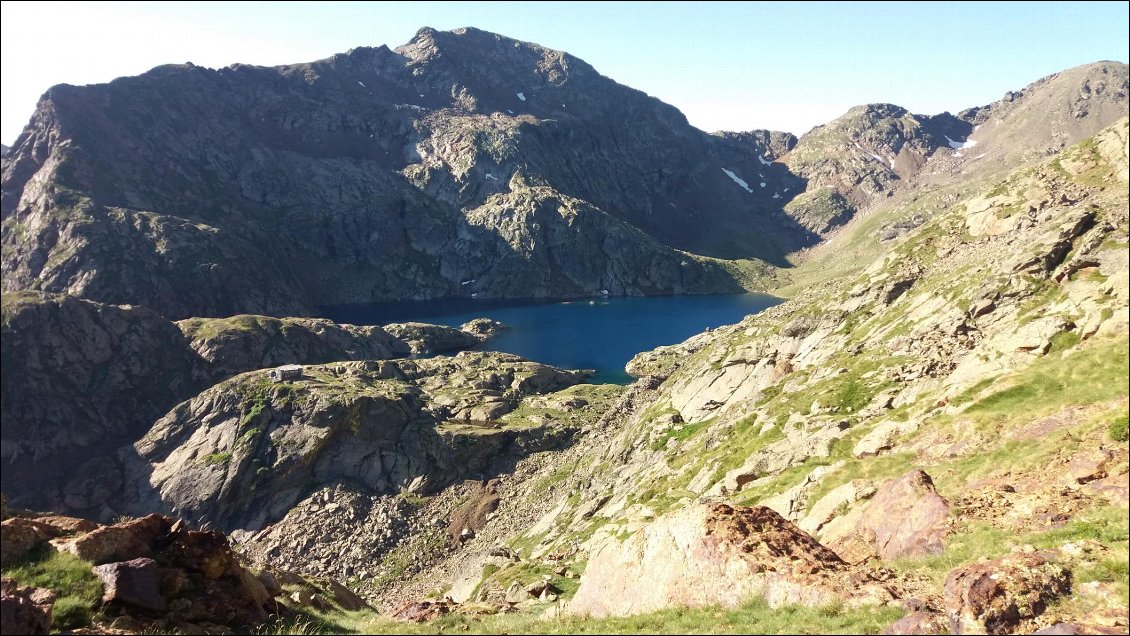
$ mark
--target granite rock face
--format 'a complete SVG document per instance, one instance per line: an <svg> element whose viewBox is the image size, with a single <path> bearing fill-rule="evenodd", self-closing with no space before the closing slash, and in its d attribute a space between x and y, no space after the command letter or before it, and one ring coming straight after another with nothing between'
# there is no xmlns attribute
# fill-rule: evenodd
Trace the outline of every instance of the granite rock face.
<svg viewBox="0 0 1130 636"><path fill-rule="evenodd" d="M608 291L614 295L734 292L751 281L709 257L758 259L783 264L784 253L816 237L781 213L777 181L793 183L782 167L760 178L752 171L791 143L790 137L766 132L729 144L693 128L675 108L610 80L574 56L474 29L443 32L424 28L403 48L359 48L316 62L271 68L236 65L218 71L190 65L163 65L137 77L86 87L59 85L49 90L5 163L3 179L3 288L62 292L104 302L143 304L171 318L240 314L309 315L316 306L437 297L578 297ZM741 188L724 169L755 183L768 180L773 187Z"/></svg>

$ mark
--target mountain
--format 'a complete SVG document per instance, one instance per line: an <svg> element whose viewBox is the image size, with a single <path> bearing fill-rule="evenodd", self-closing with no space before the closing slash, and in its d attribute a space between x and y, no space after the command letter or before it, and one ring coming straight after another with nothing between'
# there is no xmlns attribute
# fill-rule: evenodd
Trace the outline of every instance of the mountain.
<svg viewBox="0 0 1130 636"><path fill-rule="evenodd" d="M216 71L189 65L159 67L143 75L94 86L50 88L5 163L3 181L3 267L5 288L63 292L103 302L142 304L172 318L243 313L306 315L318 306L444 296L522 297L733 292L757 284L764 265L717 261L737 258L784 264L784 254L816 238L778 211L778 170L765 171L774 137L768 133L727 144L690 126L676 109L610 80L568 54L473 29L443 32L423 28L410 43L397 49L360 48L318 62L272 68L237 65Z"/></svg>
<svg viewBox="0 0 1130 636"><path fill-rule="evenodd" d="M492 632L688 632L1124 633L1130 601L1126 589L1130 448L1127 441L1130 202L1126 64L1100 62L1048 76L992 105L926 117L891 104L862 105L801 137L765 131L701 133L672 108L605 78L569 55L471 29L447 33L424 29L404 48L359 49L316 63L269 69L166 67L99 87L53 87L4 165L2 442L4 502L113 523L18 511L3 531L5 617L42 611L64 568L74 585L54 606L66 627L166 631L182 606L203 621L213 579L229 581L240 612L215 628L384 633L436 628ZM434 355L476 345L498 324L353 326L296 316L226 315L244 310L303 313L321 304L414 296L594 293L674 293L770 284L786 301L739 321L636 356L625 369L638 379L627 386L587 384L580 374L486 350ZM293 377L271 377L272 366L301 364ZM149 583L119 590L115 571ZM283 622L263 624L265 607Z"/></svg>

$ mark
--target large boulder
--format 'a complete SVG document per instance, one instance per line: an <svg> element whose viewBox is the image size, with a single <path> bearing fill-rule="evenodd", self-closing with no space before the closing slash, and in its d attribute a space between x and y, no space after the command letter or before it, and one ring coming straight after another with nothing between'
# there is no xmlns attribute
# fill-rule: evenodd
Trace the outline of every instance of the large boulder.
<svg viewBox="0 0 1130 636"><path fill-rule="evenodd" d="M931 477L921 470L913 470L897 478L886 482L880 486L862 514L857 525L857 533L881 559L888 560L939 553L944 549L943 540L949 531L950 508L946 500L936 493Z"/></svg>
<svg viewBox="0 0 1130 636"><path fill-rule="evenodd" d="M764 597L772 607L789 603L819 605L840 599L859 600L873 591L864 579L848 585L849 568L836 554L772 510L765 507L745 507L716 504L694 505L660 518L622 542L610 537L590 558L578 590L568 609L574 615L597 617L630 615L676 606L700 607L714 605L735 607L752 597Z"/></svg>
<svg viewBox="0 0 1130 636"><path fill-rule="evenodd" d="M147 610L162 611L168 608L167 600L160 594L161 575L156 561L148 558L140 558L127 561L94 566L93 571L103 582L103 601L125 603Z"/></svg>
<svg viewBox="0 0 1130 636"><path fill-rule="evenodd" d="M951 632L955 634L998 634L1015 633L1023 623L1040 615L1056 599L1069 593L1071 588L1071 574L1067 569L1036 554L1016 552L999 559L963 566L952 571L947 576L944 587L944 604Z"/></svg>
<svg viewBox="0 0 1130 636"><path fill-rule="evenodd" d="M55 600L55 592L42 588L27 588L19 586L15 580L3 576L0 580L0 633L7 635L20 634L46 634L50 633L52 607Z"/></svg>
<svg viewBox="0 0 1130 636"><path fill-rule="evenodd" d="M126 561L152 555L151 548L130 530L116 525L102 527L71 540L58 543L58 548L97 565L120 561Z"/></svg>
<svg viewBox="0 0 1130 636"><path fill-rule="evenodd" d="M7 567L47 541L51 536L44 531L42 525L30 520L22 518L14 518L3 521L0 531L0 564Z"/></svg>

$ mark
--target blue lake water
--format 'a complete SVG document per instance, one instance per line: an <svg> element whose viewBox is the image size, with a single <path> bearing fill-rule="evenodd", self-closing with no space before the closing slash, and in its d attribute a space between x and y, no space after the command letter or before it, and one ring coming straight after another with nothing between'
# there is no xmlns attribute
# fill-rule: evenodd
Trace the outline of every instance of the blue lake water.
<svg viewBox="0 0 1130 636"><path fill-rule="evenodd" d="M779 303L780 299L768 295L751 293L730 295L661 296L542 302L535 301L450 299L377 304L324 309L325 316L338 322L363 325L381 325L393 322L413 321L456 326L478 317L489 317L510 327L477 349L514 353L528 359L570 369L592 369L597 372L590 381L623 383L632 380L623 367L636 353L679 342L706 329L739 322L745 315L757 313Z"/></svg>

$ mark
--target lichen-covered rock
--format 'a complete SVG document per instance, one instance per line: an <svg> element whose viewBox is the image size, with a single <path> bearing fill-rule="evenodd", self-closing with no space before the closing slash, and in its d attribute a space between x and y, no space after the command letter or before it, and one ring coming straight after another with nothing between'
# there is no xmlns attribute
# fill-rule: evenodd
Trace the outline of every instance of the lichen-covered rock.
<svg viewBox="0 0 1130 636"><path fill-rule="evenodd" d="M39 524L27 519L19 518L13 518L4 521L0 527L0 564L6 567L23 557L39 546L47 542L52 536Z"/></svg>
<svg viewBox="0 0 1130 636"><path fill-rule="evenodd" d="M949 531L950 508L946 500L937 494L932 481L926 473L920 470L913 470L900 477L882 484L871 499L860 519L858 527L860 533L882 559L889 560L905 557L935 554L943 550L943 540Z"/></svg>
<svg viewBox="0 0 1130 636"><path fill-rule="evenodd" d="M4 576L0 581L0 634L49 634L50 630L52 609L56 595L53 591L43 588L27 588L19 586L16 581Z"/></svg>
<svg viewBox="0 0 1130 636"><path fill-rule="evenodd" d="M562 438L545 426L513 429L489 424L525 395L559 390L579 383L584 375L533 363L508 354L464 352L454 357L416 360L351 362L305 367L303 379L275 384L262 372L247 373L217 385L173 409L143 439L119 453L129 475L123 503L129 511L169 510L228 529L256 529L284 515L310 485L355 480L375 493L395 493L422 483L431 489L477 471L510 450L522 454L559 444Z"/></svg>
<svg viewBox="0 0 1130 636"><path fill-rule="evenodd" d="M568 609L571 614L594 617L621 616L680 606L698 607L712 605L735 607L753 597L764 597L772 607L788 603L819 605L838 599L858 597L865 585L846 586L848 566L835 554L775 512L765 507L734 507L723 504L695 505L660 518L623 541L611 538L591 555L577 592Z"/></svg>
<svg viewBox="0 0 1130 636"><path fill-rule="evenodd" d="M1015 552L999 559L963 566L952 571L947 575L944 587L945 608L951 631L955 634L998 634L1015 633L1018 627L1041 614L1055 600L1069 593L1071 588L1071 573L1063 567L1036 554Z"/></svg>

